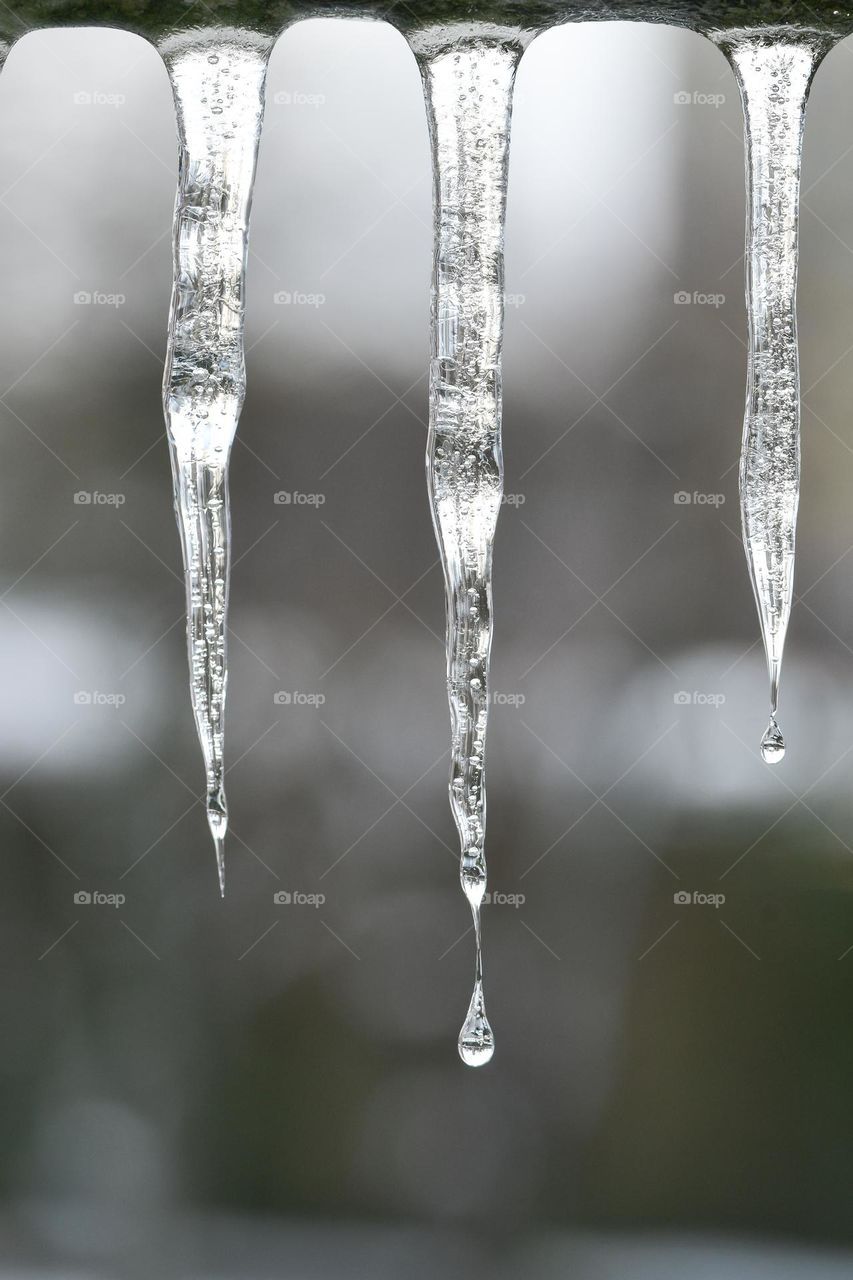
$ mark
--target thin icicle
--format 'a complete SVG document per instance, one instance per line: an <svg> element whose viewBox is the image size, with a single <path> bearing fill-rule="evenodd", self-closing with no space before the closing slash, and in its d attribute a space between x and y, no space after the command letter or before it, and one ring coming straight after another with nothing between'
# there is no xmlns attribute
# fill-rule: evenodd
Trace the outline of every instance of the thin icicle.
<svg viewBox="0 0 853 1280"><path fill-rule="evenodd" d="M460 878L473 914L476 949L474 991L459 1038L459 1053L466 1064L478 1067L491 1059L495 1045L484 1004L480 911L486 888L484 757L489 697L489 658L492 630L492 547L504 487L501 442L501 355L504 281L503 240L512 95L516 67L523 48L519 33L480 28L460 33L451 29L421 32L412 43L420 63L425 89L433 154L435 246L432 304L432 348L427 475L433 518L445 576L447 604L447 682L452 725L450 801L461 844Z"/></svg>
<svg viewBox="0 0 853 1280"><path fill-rule="evenodd" d="M223 736L227 667L226 634L231 542L228 491L228 462L245 394L244 302L249 214L263 114L265 76L272 40L253 33L221 27L170 38L159 47L169 72L176 104L180 146L179 182L174 221L174 278L164 390L164 405L174 475L176 512L181 536L187 591L188 639L192 703L206 771L206 810L215 846L220 889L224 897L224 840L228 824L224 789Z"/></svg>
<svg viewBox="0 0 853 1280"><path fill-rule="evenodd" d="M800 389L796 315L800 168L806 105L813 75L833 40L822 34L775 30L721 32L713 37L725 52L735 72L743 104L747 150L747 218L746 273L749 338L747 393L740 475L743 538L761 626L770 683L770 720L760 746L765 762L776 763L784 757L785 744L777 722L778 698L784 645L793 599L796 524L800 478Z"/></svg>

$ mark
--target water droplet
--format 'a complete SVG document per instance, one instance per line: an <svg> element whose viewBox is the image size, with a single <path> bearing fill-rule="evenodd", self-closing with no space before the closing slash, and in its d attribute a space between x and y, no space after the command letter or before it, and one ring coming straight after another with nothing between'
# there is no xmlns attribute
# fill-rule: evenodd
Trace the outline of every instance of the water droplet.
<svg viewBox="0 0 853 1280"><path fill-rule="evenodd" d="M775 718L772 716L761 742L761 753L765 762L769 764L778 764L785 756L785 745L784 740Z"/></svg>
<svg viewBox="0 0 853 1280"><path fill-rule="evenodd" d="M465 1064L472 1067L477 1067L487 1064L494 1054L494 1036L486 1015L482 985L479 981L475 986L467 1016L459 1034L458 1045L459 1054Z"/></svg>

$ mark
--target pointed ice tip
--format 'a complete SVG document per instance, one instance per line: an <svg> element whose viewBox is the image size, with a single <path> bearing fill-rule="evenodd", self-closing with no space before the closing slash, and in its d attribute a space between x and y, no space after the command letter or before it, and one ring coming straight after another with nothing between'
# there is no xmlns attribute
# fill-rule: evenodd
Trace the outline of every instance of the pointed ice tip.
<svg viewBox="0 0 853 1280"><path fill-rule="evenodd" d="M774 716L772 716L761 742L761 752L763 760L768 764L778 764L785 756L785 743Z"/></svg>
<svg viewBox="0 0 853 1280"><path fill-rule="evenodd" d="M225 870L224 847L224 841L220 838L214 838L217 865L218 879L221 899L225 899Z"/></svg>
<svg viewBox="0 0 853 1280"><path fill-rule="evenodd" d="M221 899L225 897L225 858L224 843L228 820L227 809L224 795L221 790L208 795L206 808L208 823L214 843L220 892Z"/></svg>

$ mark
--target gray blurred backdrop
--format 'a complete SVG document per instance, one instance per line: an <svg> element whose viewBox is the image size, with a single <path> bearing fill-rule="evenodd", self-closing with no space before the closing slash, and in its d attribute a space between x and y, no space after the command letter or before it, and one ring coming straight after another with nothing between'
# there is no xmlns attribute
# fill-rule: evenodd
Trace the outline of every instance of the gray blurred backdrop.
<svg viewBox="0 0 853 1280"><path fill-rule="evenodd" d="M30 35L14 49L0 82L2 652L1 1249L9 1275L631 1277L849 1275L853 954L853 555L850 393L853 386L853 44L837 47L816 78L806 134L800 302L804 403L798 586L782 690L787 760L770 772L757 755L768 693L740 537L736 481L744 386L742 129L734 82L720 54L696 35L643 25L564 28L537 39L519 70L508 208L504 432L508 495L496 548L488 855L495 902L484 917L488 990L499 1050L491 1067L473 1074L458 1062L454 1042L470 991L472 946L448 807L443 598L424 480L431 173L418 74L403 40L387 26L323 21L292 28L273 54L253 223L248 322L249 391L231 471L235 547L228 724L229 897L219 902L187 686L179 554L160 404L176 151L169 86L155 50L127 34L92 31ZM79 892L125 895L120 907L74 902ZM274 894L325 895L320 905L275 903Z"/></svg>

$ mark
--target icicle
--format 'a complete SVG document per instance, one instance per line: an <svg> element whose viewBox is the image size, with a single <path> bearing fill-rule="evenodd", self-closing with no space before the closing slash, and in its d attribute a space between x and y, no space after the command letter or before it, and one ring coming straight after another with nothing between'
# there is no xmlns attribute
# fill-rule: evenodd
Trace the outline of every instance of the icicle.
<svg viewBox="0 0 853 1280"><path fill-rule="evenodd" d="M249 215L262 121L265 77L272 40L253 33L221 27L169 38L160 46L171 80L176 104L180 145L179 182L174 221L174 278L164 390L164 406L174 475L176 512L180 530L187 586L188 640L192 703L206 770L206 809L216 853L220 890L224 897L224 841L227 823L223 760L223 720L227 677L226 628L230 559L228 464L245 392L244 295Z"/></svg>
<svg viewBox="0 0 853 1280"><path fill-rule="evenodd" d="M773 29L718 33L712 37L725 52L735 72L743 103L747 150L747 220L746 273L749 338L747 393L740 475L743 538L762 631L770 684L770 719L760 747L766 763L777 763L784 757L785 743L776 719L783 651L793 598L796 523L800 480L800 391L796 314L799 195L802 141L807 99L814 72L833 42L831 37L813 32Z"/></svg>
<svg viewBox="0 0 853 1280"><path fill-rule="evenodd" d="M503 321L503 239L512 94L516 68L524 45L519 33L480 27L464 31L430 29L411 40L423 75L433 152L435 248L432 302L432 348L427 473L433 519L445 574L447 605L447 682L452 725L450 801L461 844L460 879L473 913L476 953L474 991L459 1038L459 1053L466 1065L479 1066L491 1059L495 1045L484 1004L480 909L486 889L484 757L489 696L488 673L492 628L492 546L503 490L500 363Z"/></svg>

